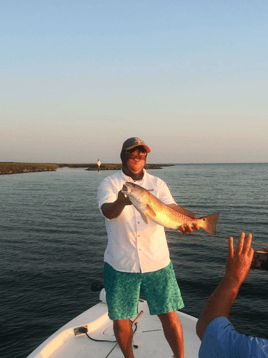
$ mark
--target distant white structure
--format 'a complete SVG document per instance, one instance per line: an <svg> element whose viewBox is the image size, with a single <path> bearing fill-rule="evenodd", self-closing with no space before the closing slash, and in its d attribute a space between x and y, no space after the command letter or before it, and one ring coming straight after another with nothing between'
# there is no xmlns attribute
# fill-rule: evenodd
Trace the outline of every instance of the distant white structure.
<svg viewBox="0 0 268 358"><path fill-rule="evenodd" d="M98 167L98 171L100 171L101 161L98 159L97 163Z"/></svg>

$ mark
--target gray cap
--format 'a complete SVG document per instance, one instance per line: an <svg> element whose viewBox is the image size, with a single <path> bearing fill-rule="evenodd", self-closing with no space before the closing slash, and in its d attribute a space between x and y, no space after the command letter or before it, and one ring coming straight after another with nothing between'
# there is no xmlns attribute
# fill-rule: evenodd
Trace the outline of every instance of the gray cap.
<svg viewBox="0 0 268 358"><path fill-rule="evenodd" d="M131 137L124 142L122 147L122 151L127 151L132 149L138 146L142 146L146 149L147 153L151 152L151 151L150 147L143 142L140 138L135 137Z"/></svg>

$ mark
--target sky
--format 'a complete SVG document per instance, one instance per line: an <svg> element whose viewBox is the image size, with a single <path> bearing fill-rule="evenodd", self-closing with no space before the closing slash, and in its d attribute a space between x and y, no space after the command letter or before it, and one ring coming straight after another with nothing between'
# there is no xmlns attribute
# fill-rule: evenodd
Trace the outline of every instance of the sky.
<svg viewBox="0 0 268 358"><path fill-rule="evenodd" d="M122 144L128 137L139 137L153 149L148 156L148 163L223 163L268 162L268 21L268 0L183 1L121 0L75 1L61 0L31 1L11 0L1 3L0 29L0 161L71 163L94 163L99 159L104 163L119 163Z"/></svg>

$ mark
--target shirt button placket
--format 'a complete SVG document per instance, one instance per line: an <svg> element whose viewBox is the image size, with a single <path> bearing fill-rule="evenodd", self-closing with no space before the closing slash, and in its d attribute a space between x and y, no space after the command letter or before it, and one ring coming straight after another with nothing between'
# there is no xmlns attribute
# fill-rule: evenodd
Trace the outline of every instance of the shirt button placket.
<svg viewBox="0 0 268 358"><path fill-rule="evenodd" d="M137 245L138 251L141 251L141 248L139 248L139 238L140 240L139 227L140 222L141 221L137 220Z"/></svg>
<svg viewBox="0 0 268 358"><path fill-rule="evenodd" d="M139 259L140 271L141 273L141 267L142 263L141 260L141 256L140 256L142 252L142 250L139 244L140 239L139 228L138 226L137 237L137 243L138 255ZM137 221L137 225L141 222Z"/></svg>

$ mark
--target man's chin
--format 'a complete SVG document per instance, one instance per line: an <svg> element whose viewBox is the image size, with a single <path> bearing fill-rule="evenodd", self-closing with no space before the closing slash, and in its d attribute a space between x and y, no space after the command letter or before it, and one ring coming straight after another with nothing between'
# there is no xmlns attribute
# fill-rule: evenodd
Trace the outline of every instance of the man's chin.
<svg viewBox="0 0 268 358"><path fill-rule="evenodd" d="M143 175L143 168L138 170L132 169L131 167L131 169L127 167L123 167L123 172L127 175L131 177L135 180L137 180L142 179Z"/></svg>
<svg viewBox="0 0 268 358"><path fill-rule="evenodd" d="M137 171L133 170L131 172L135 175L139 175L143 173L143 170L135 170Z"/></svg>
<svg viewBox="0 0 268 358"><path fill-rule="evenodd" d="M133 179L134 179L138 180L143 178L143 170L135 172L134 171L132 175Z"/></svg>

